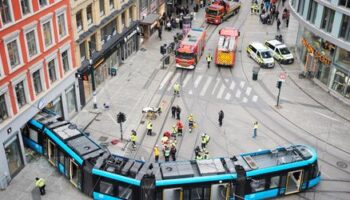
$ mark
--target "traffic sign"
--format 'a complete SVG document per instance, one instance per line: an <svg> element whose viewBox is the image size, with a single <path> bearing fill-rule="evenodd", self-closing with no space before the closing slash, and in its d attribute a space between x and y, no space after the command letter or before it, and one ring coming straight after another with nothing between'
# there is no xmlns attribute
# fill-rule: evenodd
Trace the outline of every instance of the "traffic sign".
<svg viewBox="0 0 350 200"><path fill-rule="evenodd" d="M279 80L284 82L286 78L286 76L287 76L285 72L281 72L279 75Z"/></svg>

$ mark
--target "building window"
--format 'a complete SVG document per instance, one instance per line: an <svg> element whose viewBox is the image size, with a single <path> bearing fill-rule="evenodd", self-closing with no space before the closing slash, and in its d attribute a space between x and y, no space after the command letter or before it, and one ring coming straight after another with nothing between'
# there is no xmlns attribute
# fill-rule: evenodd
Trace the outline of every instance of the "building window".
<svg viewBox="0 0 350 200"><path fill-rule="evenodd" d="M101 39L105 40L104 41L104 42L108 41L111 37L111 36L116 34L116 20L112 20L112 21L101 29Z"/></svg>
<svg viewBox="0 0 350 200"><path fill-rule="evenodd" d="M343 6L347 8L350 8L350 0L339 0L339 6Z"/></svg>
<svg viewBox="0 0 350 200"><path fill-rule="evenodd" d="M350 70L350 51L348 51L344 49L338 47L336 52L335 59L335 63L340 66L341 66L346 69L349 70Z"/></svg>
<svg viewBox="0 0 350 200"><path fill-rule="evenodd" d="M350 98L350 84L349 79L350 79L348 75L343 71L339 69L338 68L335 74L334 79L332 86L332 89L338 92L343 95L344 95L348 98Z"/></svg>
<svg viewBox="0 0 350 200"><path fill-rule="evenodd" d="M80 55L81 61L85 60L86 58L86 53L85 42L84 42L79 45L80 51Z"/></svg>
<svg viewBox="0 0 350 200"><path fill-rule="evenodd" d="M7 119L9 116L8 110L7 109L6 98L6 94L2 94L1 96L0 94L0 123Z"/></svg>
<svg viewBox="0 0 350 200"><path fill-rule="evenodd" d="M37 95L41 93L43 91L42 84L40 69L36 71L32 74L34 88L35 90L35 94Z"/></svg>
<svg viewBox="0 0 350 200"><path fill-rule="evenodd" d="M0 8L2 23L5 24L6 24L12 21L11 10L9 2L9 0L1 0L0 3Z"/></svg>
<svg viewBox="0 0 350 200"><path fill-rule="evenodd" d="M104 5L104 0L99 0L99 6L100 16L103 16L105 14Z"/></svg>
<svg viewBox="0 0 350 200"><path fill-rule="evenodd" d="M77 32L81 32L83 29L82 14L82 12L80 11L76 13L76 20L77 28Z"/></svg>
<svg viewBox="0 0 350 200"><path fill-rule="evenodd" d="M45 46L46 48L50 47L53 43L53 37L52 30L51 21L47 21L47 22L43 24L43 30L44 40Z"/></svg>
<svg viewBox="0 0 350 200"><path fill-rule="evenodd" d="M62 38L66 36L67 35L66 20L65 13L61 13L63 14L60 14L57 18L58 27L59 37Z"/></svg>
<svg viewBox="0 0 350 200"><path fill-rule="evenodd" d="M68 53L69 51L67 50L65 51L62 53L61 52L62 61L64 72L65 72L69 71L70 67L69 57Z"/></svg>
<svg viewBox="0 0 350 200"><path fill-rule="evenodd" d="M37 43L36 38L36 34L34 29L26 33L27 48L29 57L32 57L38 54Z"/></svg>
<svg viewBox="0 0 350 200"><path fill-rule="evenodd" d="M115 9L114 8L114 0L109 0L110 11L111 10Z"/></svg>
<svg viewBox="0 0 350 200"><path fill-rule="evenodd" d="M68 89L66 90L66 94L68 109L69 114L75 113L77 111L76 100L75 94L74 85L72 86Z"/></svg>
<svg viewBox="0 0 350 200"><path fill-rule="evenodd" d="M309 6L309 8L307 16L307 20L314 24L315 22L316 17L317 13L317 2L313 1L310 1Z"/></svg>
<svg viewBox="0 0 350 200"><path fill-rule="evenodd" d="M350 41L350 17L345 15L343 15L342 23L341 24L339 37L342 38L347 41Z"/></svg>
<svg viewBox="0 0 350 200"><path fill-rule="evenodd" d="M321 29L325 30L327 32L331 32L332 30L333 23L334 19L335 11L325 7L324 10L323 16L322 18L323 20L321 25Z"/></svg>
<svg viewBox="0 0 350 200"><path fill-rule="evenodd" d="M39 3L40 7L44 7L44 6L48 5L48 4L47 0L39 0Z"/></svg>
<svg viewBox="0 0 350 200"><path fill-rule="evenodd" d="M18 107L21 108L25 105L27 104L26 94L24 86L25 86L24 84L24 80L20 82L15 85L15 90L17 101Z"/></svg>
<svg viewBox="0 0 350 200"><path fill-rule="evenodd" d="M19 41L16 39L15 39L8 43L7 44L7 50L10 63L11 68L13 69L20 65L21 65L20 50L18 47L19 47Z"/></svg>
<svg viewBox="0 0 350 200"><path fill-rule="evenodd" d="M29 0L21 0L21 7L23 16L27 14L31 13L31 9L30 2Z"/></svg>
<svg viewBox="0 0 350 200"><path fill-rule="evenodd" d="M92 53L96 51L96 37L94 33L93 35L91 35L89 43L89 51Z"/></svg>
<svg viewBox="0 0 350 200"><path fill-rule="evenodd" d="M50 82L53 83L57 80L56 67L55 59L52 60L48 62L48 67Z"/></svg>
<svg viewBox="0 0 350 200"><path fill-rule="evenodd" d="M86 9L87 15L87 21L88 25L91 25L93 22L92 7L91 3L89 6L88 5Z"/></svg>
<svg viewBox="0 0 350 200"><path fill-rule="evenodd" d="M305 0L299 0L298 9L297 7L297 12L301 14L302 16L304 8Z"/></svg>

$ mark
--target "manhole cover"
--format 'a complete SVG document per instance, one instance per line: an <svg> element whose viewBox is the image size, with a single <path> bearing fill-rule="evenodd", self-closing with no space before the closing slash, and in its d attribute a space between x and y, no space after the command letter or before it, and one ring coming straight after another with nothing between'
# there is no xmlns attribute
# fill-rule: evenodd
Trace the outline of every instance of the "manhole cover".
<svg viewBox="0 0 350 200"><path fill-rule="evenodd" d="M107 141L108 137L102 136L97 140L103 142Z"/></svg>
<svg viewBox="0 0 350 200"><path fill-rule="evenodd" d="M339 161L335 164L337 164L337 166L344 169L348 167L348 166L345 162L341 161Z"/></svg>

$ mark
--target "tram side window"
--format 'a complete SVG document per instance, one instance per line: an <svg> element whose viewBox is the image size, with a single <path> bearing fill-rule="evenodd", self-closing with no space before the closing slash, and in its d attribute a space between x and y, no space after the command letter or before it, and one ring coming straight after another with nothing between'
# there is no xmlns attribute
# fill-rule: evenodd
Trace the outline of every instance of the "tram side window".
<svg viewBox="0 0 350 200"><path fill-rule="evenodd" d="M273 176L275 177L271 177L270 188L270 189L275 188L277 188L279 186L280 176Z"/></svg>
<svg viewBox="0 0 350 200"><path fill-rule="evenodd" d="M191 191L191 198L189 199L194 200L200 200L209 199L210 197L210 189L208 188L198 187L196 188L192 188Z"/></svg>
<svg viewBox="0 0 350 200"><path fill-rule="evenodd" d="M253 194L254 192L258 192L264 190L265 188L265 183L266 183L265 179L252 179L250 185L252 189Z"/></svg>
<svg viewBox="0 0 350 200"><path fill-rule="evenodd" d="M100 181L99 188L100 193L106 194L111 196L115 196L115 192L114 189L113 184L108 181L103 179L103 180Z"/></svg>
<svg viewBox="0 0 350 200"><path fill-rule="evenodd" d="M117 197L124 199L131 200L132 198L132 190L131 186L127 185L119 185L118 188L119 192L119 196Z"/></svg>
<svg viewBox="0 0 350 200"><path fill-rule="evenodd" d="M314 171L313 172L312 177L315 178L316 178L319 173L319 170L318 163L316 162L314 167L313 168Z"/></svg>

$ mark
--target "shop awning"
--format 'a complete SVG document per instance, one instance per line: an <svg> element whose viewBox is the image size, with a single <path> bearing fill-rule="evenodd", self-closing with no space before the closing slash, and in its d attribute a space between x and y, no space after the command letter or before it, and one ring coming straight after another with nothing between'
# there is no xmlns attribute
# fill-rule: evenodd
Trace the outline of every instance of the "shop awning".
<svg viewBox="0 0 350 200"><path fill-rule="evenodd" d="M159 19L159 14L153 13L149 14L144 18L144 19L140 21L140 24L148 25L152 25L155 21Z"/></svg>

